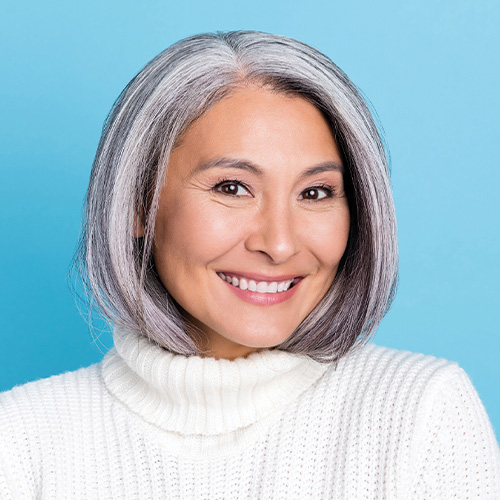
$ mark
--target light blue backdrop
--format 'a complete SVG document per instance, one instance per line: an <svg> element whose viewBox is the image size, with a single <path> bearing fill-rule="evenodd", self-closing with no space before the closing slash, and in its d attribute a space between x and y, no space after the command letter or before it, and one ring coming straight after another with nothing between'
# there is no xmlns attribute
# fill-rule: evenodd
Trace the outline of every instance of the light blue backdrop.
<svg viewBox="0 0 500 500"><path fill-rule="evenodd" d="M1 279L0 316L0 390L31 380L98 362L107 347L94 345L86 324L79 314L67 285L67 273L79 233L81 206L103 120L122 88L147 61L176 40L201 31L255 29L293 36L324 51L358 84L377 110L391 150L394 192L398 216L401 253L400 287L394 306L374 339L380 344L432 354L458 361L470 375L500 436L500 343L498 313L500 304L499 173L500 102L499 91L500 2L496 0L342 1L189 1L182 2L111 0L78 2L22 0L3 4L0 29L1 63L0 99L2 112L0 160ZM100 340L109 347L111 338L105 333Z"/></svg>

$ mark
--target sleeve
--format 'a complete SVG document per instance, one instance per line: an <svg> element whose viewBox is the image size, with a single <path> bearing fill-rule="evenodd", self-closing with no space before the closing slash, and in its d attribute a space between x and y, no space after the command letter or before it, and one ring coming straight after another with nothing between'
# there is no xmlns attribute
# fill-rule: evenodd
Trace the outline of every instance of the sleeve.
<svg viewBox="0 0 500 500"><path fill-rule="evenodd" d="M411 457L412 483L413 500L475 499L488 500L500 500L500 453L490 421L480 400L466 373L454 363L444 373L440 373L429 387L420 407L416 421Z"/></svg>

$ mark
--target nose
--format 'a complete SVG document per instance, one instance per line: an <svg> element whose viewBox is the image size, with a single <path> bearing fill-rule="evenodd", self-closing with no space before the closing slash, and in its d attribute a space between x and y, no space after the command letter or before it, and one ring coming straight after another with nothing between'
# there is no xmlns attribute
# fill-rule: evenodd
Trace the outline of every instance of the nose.
<svg viewBox="0 0 500 500"><path fill-rule="evenodd" d="M246 249L253 252L259 252L266 255L273 264L280 264L285 262L299 252L299 239L297 233L297 221L292 209L287 201L275 200L269 203L264 203L255 216L252 222L249 226L245 244Z"/></svg>

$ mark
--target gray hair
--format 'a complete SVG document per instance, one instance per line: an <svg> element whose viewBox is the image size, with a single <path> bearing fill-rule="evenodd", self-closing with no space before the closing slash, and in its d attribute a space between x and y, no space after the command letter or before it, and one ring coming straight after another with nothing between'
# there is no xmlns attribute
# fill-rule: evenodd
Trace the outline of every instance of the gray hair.
<svg viewBox="0 0 500 500"><path fill-rule="evenodd" d="M82 276L92 304L97 306L113 325L140 332L171 352L187 355L201 354L190 335L179 308L158 277L152 255L154 226L160 193L170 154L187 128L213 105L245 83L256 83L280 92L301 96L316 105L328 121L343 157L345 183L351 219L348 245L331 288L317 306L302 322L286 341L274 348L307 355L320 362L336 361L350 349L367 339L386 313L394 297L397 280L397 252L396 223L384 145L369 108L357 88L330 59L312 47L287 37L253 31L236 31L201 34L183 39L165 50L145 66L123 90L106 119L93 166L86 199L85 223L74 263ZM138 213L144 223L144 237L136 238Z"/></svg>

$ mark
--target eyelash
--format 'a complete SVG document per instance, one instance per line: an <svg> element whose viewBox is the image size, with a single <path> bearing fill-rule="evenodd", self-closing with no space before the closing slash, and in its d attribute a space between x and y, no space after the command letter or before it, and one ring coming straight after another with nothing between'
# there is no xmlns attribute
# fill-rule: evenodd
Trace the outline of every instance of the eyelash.
<svg viewBox="0 0 500 500"><path fill-rule="evenodd" d="M230 185L232 184L243 187L248 193L252 194L249 188L245 184L240 181L233 179L224 178L218 181L211 189L214 192L226 195L227 196L240 196L221 192L220 188L225 185ZM310 186L301 192L301 195L308 191L315 190L322 190L326 193L325 197L318 200L305 200L308 201L321 201L335 197L335 187L325 184L320 184L318 185Z"/></svg>

